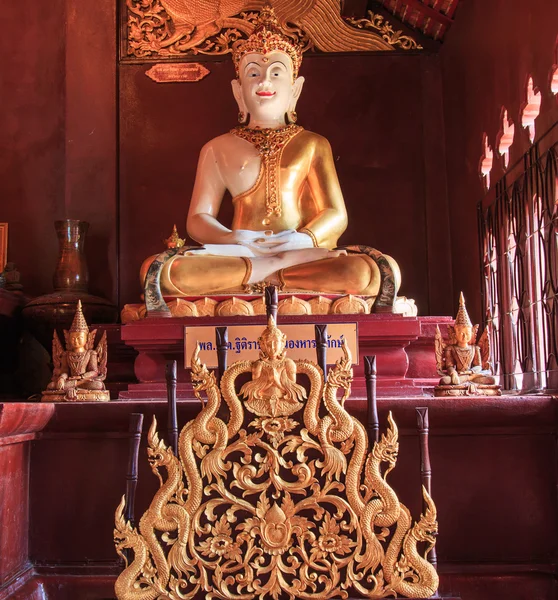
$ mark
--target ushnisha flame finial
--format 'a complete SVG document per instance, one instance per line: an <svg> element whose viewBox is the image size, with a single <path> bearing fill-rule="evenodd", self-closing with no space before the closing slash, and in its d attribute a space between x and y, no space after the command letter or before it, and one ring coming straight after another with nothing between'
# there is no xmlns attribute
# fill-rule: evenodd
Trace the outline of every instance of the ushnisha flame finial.
<svg viewBox="0 0 558 600"><path fill-rule="evenodd" d="M89 328L83 313L82 308L81 300L78 300L77 308L74 317L71 327L69 331L72 332L89 332Z"/></svg>
<svg viewBox="0 0 558 600"><path fill-rule="evenodd" d="M254 30L248 39L237 42L234 46L232 54L236 72L237 78L239 77L239 68L241 60L248 53L268 54L274 51L279 51L288 55L292 61L293 69L293 79L297 78L299 69L302 61L302 50L301 46L288 37L282 30L273 8L267 4L262 9L260 13Z"/></svg>
<svg viewBox="0 0 558 600"><path fill-rule="evenodd" d="M458 312L455 321L455 325L462 325L472 327L473 325L468 314L465 303L463 292L461 292L460 295Z"/></svg>
<svg viewBox="0 0 558 600"><path fill-rule="evenodd" d="M269 315L268 320L268 324L266 328L258 339L261 349L260 351L261 357L274 358L283 356L285 353L285 345L287 337L276 325L273 315ZM277 341L277 346L273 347L272 342Z"/></svg>

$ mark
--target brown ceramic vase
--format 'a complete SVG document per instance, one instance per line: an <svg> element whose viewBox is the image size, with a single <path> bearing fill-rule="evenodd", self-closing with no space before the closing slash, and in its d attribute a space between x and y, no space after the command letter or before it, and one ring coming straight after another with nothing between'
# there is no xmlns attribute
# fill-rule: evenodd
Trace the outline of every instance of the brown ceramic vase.
<svg viewBox="0 0 558 600"><path fill-rule="evenodd" d="M54 292L34 299L25 306L23 314L26 325L30 332L51 352L53 333L55 329L61 334L63 329L67 329L71 326L78 299L82 302L83 313L89 325L115 323L118 318L118 309L107 300L88 293L88 274L84 251L85 239L89 224L84 221L68 219L54 222L59 244L59 255L53 279Z"/></svg>

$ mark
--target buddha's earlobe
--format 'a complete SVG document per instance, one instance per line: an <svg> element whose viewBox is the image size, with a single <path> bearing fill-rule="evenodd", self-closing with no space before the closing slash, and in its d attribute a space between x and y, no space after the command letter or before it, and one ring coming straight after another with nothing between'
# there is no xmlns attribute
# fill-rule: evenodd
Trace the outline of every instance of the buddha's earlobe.
<svg viewBox="0 0 558 600"><path fill-rule="evenodd" d="M231 85L234 97L237 103L239 111L239 121L240 119L240 114L247 115L248 113L245 103L242 96L242 91L240 82L236 79L231 80Z"/></svg>
<svg viewBox="0 0 558 600"><path fill-rule="evenodd" d="M291 100L287 111L285 115L285 122L287 125L291 124L296 123L297 119L296 106L298 99L301 93L304 81L304 77L298 77L293 84L292 89Z"/></svg>
<svg viewBox="0 0 558 600"><path fill-rule="evenodd" d="M289 114L296 114L296 105L301 93L304 82L304 77L298 77L293 84L292 91L291 100L289 104L288 111Z"/></svg>
<svg viewBox="0 0 558 600"><path fill-rule="evenodd" d="M295 105L301 94L303 86L305 80L304 77L298 77L293 84L293 94L292 94Z"/></svg>

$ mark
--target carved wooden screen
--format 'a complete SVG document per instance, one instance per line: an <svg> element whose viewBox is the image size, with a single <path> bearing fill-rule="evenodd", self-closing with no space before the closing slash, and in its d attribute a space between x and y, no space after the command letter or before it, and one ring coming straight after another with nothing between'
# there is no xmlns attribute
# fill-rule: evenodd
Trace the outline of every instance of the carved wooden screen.
<svg viewBox="0 0 558 600"><path fill-rule="evenodd" d="M532 146L522 159L496 186L496 198L487 208L479 203L479 215L485 318L492 326L494 361L504 389L530 391L558 388L558 123L536 144Z"/></svg>

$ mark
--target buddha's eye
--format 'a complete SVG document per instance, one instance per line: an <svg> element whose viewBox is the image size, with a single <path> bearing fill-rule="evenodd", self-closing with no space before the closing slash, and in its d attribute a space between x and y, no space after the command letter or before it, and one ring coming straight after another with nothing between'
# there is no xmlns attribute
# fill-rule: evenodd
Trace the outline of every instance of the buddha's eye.
<svg viewBox="0 0 558 600"><path fill-rule="evenodd" d="M245 76L248 78L254 78L259 76L260 75L260 71L255 64L247 68L245 72Z"/></svg>

